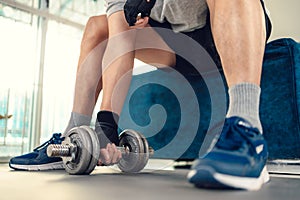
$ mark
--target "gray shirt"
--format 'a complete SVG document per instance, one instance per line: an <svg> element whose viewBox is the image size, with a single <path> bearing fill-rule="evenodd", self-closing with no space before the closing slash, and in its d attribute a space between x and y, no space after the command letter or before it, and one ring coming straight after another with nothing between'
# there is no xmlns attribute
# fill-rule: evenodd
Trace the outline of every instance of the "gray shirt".
<svg viewBox="0 0 300 200"><path fill-rule="evenodd" d="M156 0L156 3L151 12L150 17L155 20L162 23L163 22L168 21L171 25L174 32L187 32L192 31L196 29L201 28L205 25L206 21L206 17L208 8L207 7L206 0ZM126 0L105 0L106 4L106 12L108 16L118 11L122 11Z"/></svg>

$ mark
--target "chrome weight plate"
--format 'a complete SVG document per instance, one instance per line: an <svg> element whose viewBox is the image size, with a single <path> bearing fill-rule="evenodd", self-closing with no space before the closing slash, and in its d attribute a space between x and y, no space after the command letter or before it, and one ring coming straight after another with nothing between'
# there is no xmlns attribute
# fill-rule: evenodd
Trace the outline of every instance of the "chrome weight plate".
<svg viewBox="0 0 300 200"><path fill-rule="evenodd" d="M123 131L120 135L120 146L125 148L125 152L126 153L122 154L122 158L118 164L119 169L124 172L133 173L139 172L140 171L144 168L147 163L149 159L149 146L147 141L145 137L141 134L136 131L128 129Z"/></svg>
<svg viewBox="0 0 300 200"><path fill-rule="evenodd" d="M98 162L98 161L100 154L100 146L97 134L96 133L94 130L87 126L81 126L81 128L88 132L91 138L92 143L92 147L93 149L91 153L92 157L91 158L90 163L87 169L87 170L83 173L87 175L91 173L95 168Z"/></svg>
<svg viewBox="0 0 300 200"><path fill-rule="evenodd" d="M85 128L79 127L75 127L68 132L65 137L66 139L63 143L63 144L70 143L75 145L76 147L76 151L70 160L70 158L63 158L63 162L65 169L69 174L74 175L81 175L85 174L89 167L91 159L92 159L93 145L90 134L89 133Z"/></svg>

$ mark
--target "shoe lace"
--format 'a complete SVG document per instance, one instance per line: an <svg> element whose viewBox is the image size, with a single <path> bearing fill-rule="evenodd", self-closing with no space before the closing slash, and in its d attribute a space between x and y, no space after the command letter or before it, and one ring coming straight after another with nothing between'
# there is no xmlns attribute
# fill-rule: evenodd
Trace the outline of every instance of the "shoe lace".
<svg viewBox="0 0 300 200"><path fill-rule="evenodd" d="M248 127L241 125L237 123L231 123L227 121L226 121L223 128L222 132L216 145L218 148L226 150L237 150L241 149L244 145L246 143L251 144L249 145L255 146L252 141L251 138L255 137L255 135L259 134L259 132L256 128Z"/></svg>
<svg viewBox="0 0 300 200"><path fill-rule="evenodd" d="M39 152L41 150L45 148L50 144L61 144L61 142L62 142L64 138L62 136L61 138L61 133L54 133L50 139L44 143L34 149L35 152Z"/></svg>

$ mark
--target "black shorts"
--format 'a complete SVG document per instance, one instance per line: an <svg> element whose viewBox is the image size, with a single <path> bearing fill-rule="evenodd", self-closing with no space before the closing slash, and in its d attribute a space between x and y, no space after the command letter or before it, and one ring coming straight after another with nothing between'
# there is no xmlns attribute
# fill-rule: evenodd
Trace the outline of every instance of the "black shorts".
<svg viewBox="0 0 300 200"><path fill-rule="evenodd" d="M216 48L215 45L212 34L211 30L209 13L208 13L206 21L206 25L202 28L189 32L182 32L182 34L184 34L191 38L197 42L206 50L213 60L218 68L220 69L222 68L220 58ZM190 63L180 56L176 54L176 64L174 68L181 73L187 75L192 74L190 75L199 74L196 70ZM156 27L159 28L163 28L172 29L171 24L168 22L161 23L154 20L150 18L149 21L149 25L154 28L157 32L163 39L168 45L169 47L175 51L176 51L172 44L174 43L173 41L169 39L166 35L161 33L159 29L155 29ZM265 6L263 1L261 0L262 7L265 14L266 30L266 42L270 36L271 32L272 26L271 22L266 12Z"/></svg>

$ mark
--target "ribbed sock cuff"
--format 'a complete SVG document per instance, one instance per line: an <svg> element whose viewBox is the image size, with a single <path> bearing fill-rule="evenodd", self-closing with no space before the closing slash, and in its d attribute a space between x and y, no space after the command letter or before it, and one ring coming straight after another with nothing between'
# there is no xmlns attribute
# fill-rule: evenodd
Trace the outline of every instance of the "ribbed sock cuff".
<svg viewBox="0 0 300 200"><path fill-rule="evenodd" d="M257 127L262 133L262 129L259 117L259 110L260 96L261 90L259 86L251 83L240 83L229 88L228 92L229 94L229 108L227 113L227 117L229 117L236 116L241 117L247 120L255 127Z"/></svg>
<svg viewBox="0 0 300 200"><path fill-rule="evenodd" d="M81 113L72 112L70 118L68 125L63 134L64 135L70 130L75 127L78 127L84 125L89 126L91 122L91 116L80 114Z"/></svg>

